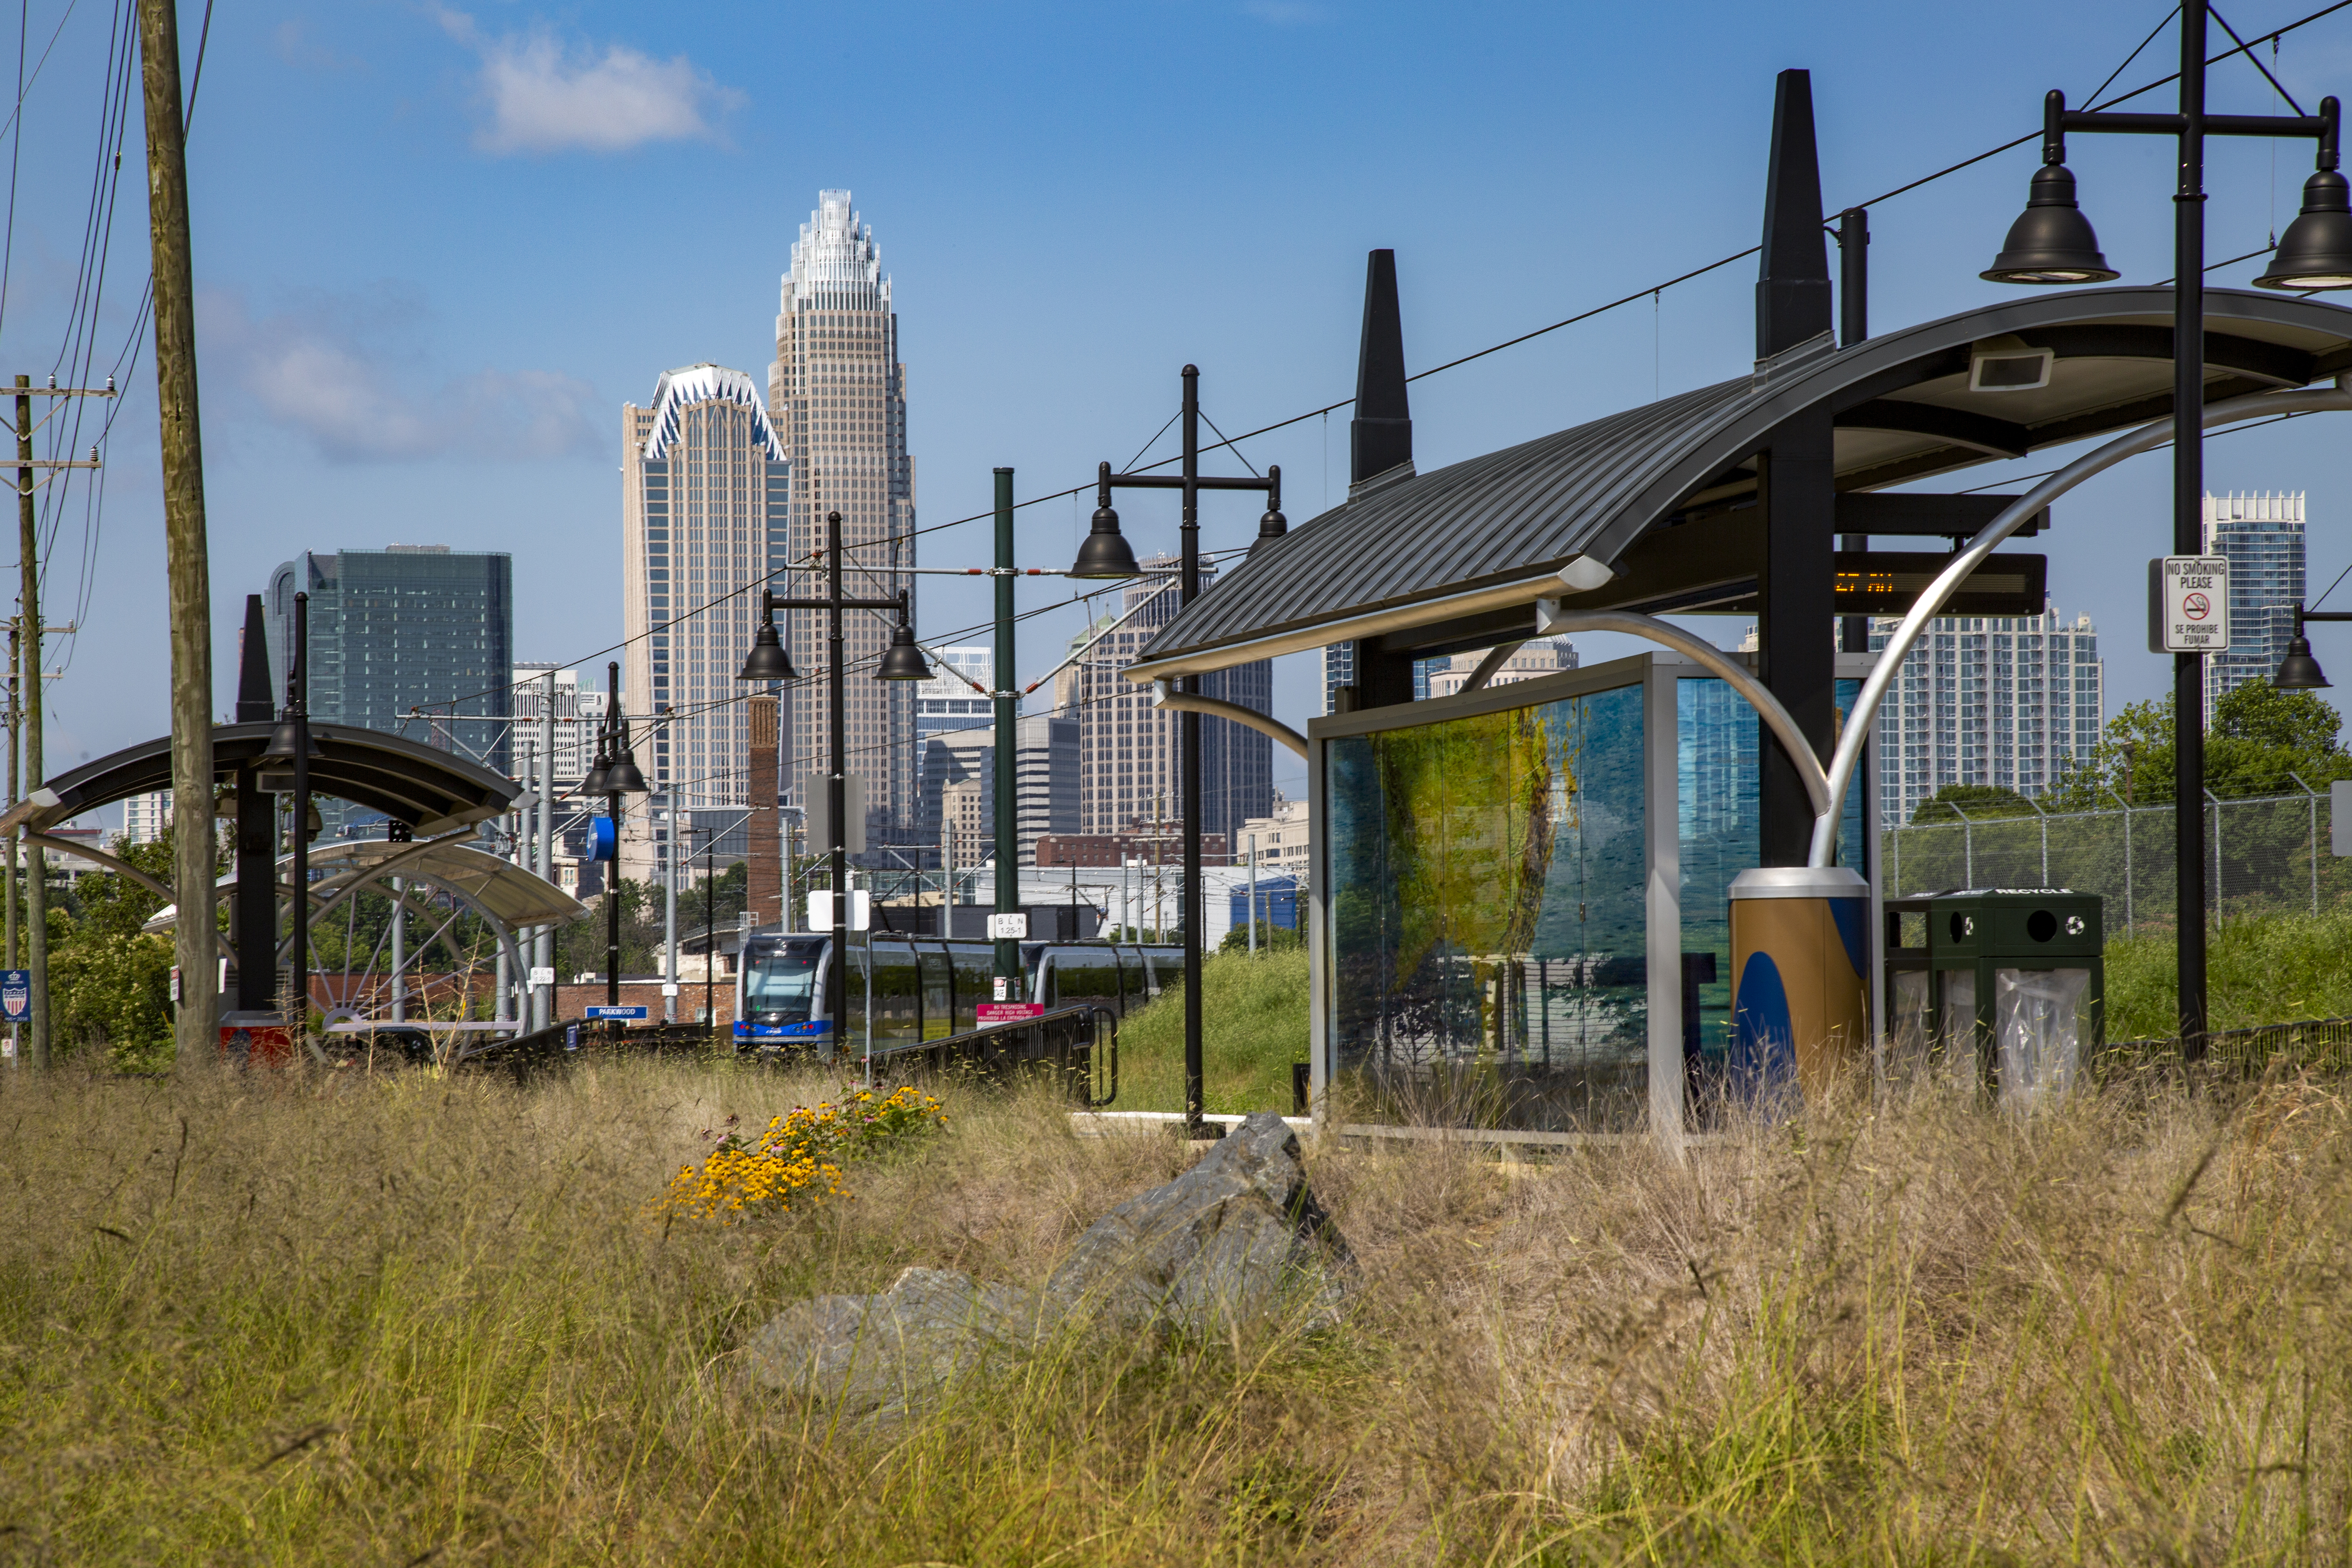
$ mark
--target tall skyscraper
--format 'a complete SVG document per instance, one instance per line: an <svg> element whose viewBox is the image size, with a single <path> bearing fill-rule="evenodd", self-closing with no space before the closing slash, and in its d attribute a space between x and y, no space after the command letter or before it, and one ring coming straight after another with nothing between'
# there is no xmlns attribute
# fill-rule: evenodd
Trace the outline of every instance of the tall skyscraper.
<svg viewBox="0 0 2352 1568"><path fill-rule="evenodd" d="M1021 865L1034 865L1035 839L1042 834L1068 834L1077 831L1081 724L1074 718L1045 714L1016 719L1015 828ZM929 847L937 848L947 827L956 820L963 785L971 786L967 827L985 841L976 849L966 849L959 840L958 863L969 867L993 855L995 733L992 724L943 731L926 739L922 762L920 828Z"/></svg>
<svg viewBox="0 0 2352 1568"><path fill-rule="evenodd" d="M938 648L934 667L939 672L929 680L914 685L918 744L934 735L992 723L994 705L986 693L992 690L993 649L977 647L956 647Z"/></svg>
<svg viewBox="0 0 2352 1568"><path fill-rule="evenodd" d="M2072 758L2088 758L2097 742L2104 708L2104 666L2096 652L2096 631L2086 615L2067 625L2053 608L2037 616L1950 616L1933 619L1888 689L1880 712L1881 816L1888 826L1907 821L1917 808L1947 784L1996 785L2035 796L2057 782ZM1870 647L1882 649L1900 619L1885 617L1873 620Z"/></svg>
<svg viewBox="0 0 2352 1568"><path fill-rule="evenodd" d="M582 687L576 669L524 660L514 667L513 714L520 737L535 752L541 705L549 672L554 674L553 735L553 776L560 790L576 787L593 761L596 735L605 716L607 695L601 686Z"/></svg>
<svg viewBox="0 0 2352 1568"><path fill-rule="evenodd" d="M469 758L502 773L511 772L510 720L513 637L511 557L504 552L460 552L443 545L392 545L382 551L347 550L330 554L305 552L275 569L264 601L273 700L282 704L297 592L309 593L309 710L314 720L400 733ZM343 803L321 805L331 831L367 815Z"/></svg>
<svg viewBox="0 0 2352 1568"><path fill-rule="evenodd" d="M1149 688L1128 680L1122 673L1154 635L1174 616L1181 601L1171 575L1179 558L1166 555L1141 562L1147 574L1123 589L1121 609L1127 617L1099 638L1079 662L1075 695L1081 726L1079 826L1081 835L1115 835L1133 825L1176 824L1182 816L1177 754L1179 715L1152 705ZM1271 741L1265 734L1225 720L1207 717L1202 721L1202 832L1224 836L1229 844L1247 818L1265 815L1272 803ZM1271 661L1258 660L1202 677L1202 694L1271 712ZM1214 583L1214 569L1203 565L1200 582L1204 592Z"/></svg>
<svg viewBox="0 0 2352 1568"><path fill-rule="evenodd" d="M2205 719L2210 726L2215 702L2236 687L2273 675L2294 634L2294 608L2305 593L2305 492L2205 495L2203 509L2205 552L2225 557L2229 563L2231 647L2206 659Z"/></svg>
<svg viewBox="0 0 2352 1568"><path fill-rule="evenodd" d="M624 711L631 716L633 750L662 809L740 808L747 805L749 731L741 697L748 689L735 679L759 620L755 585L784 561L790 474L786 450L750 374L704 363L662 374L650 405L624 405Z"/></svg>
<svg viewBox="0 0 2352 1568"><path fill-rule="evenodd" d="M914 580L898 571L916 564L914 473L906 441L906 384L889 279L883 276L870 226L861 225L846 190L825 190L791 252L791 270L784 276L768 393L770 409L791 459L790 555L802 562L826 544L826 513L839 511L849 573L845 589L860 597L879 597L912 588ZM876 681L869 673L888 641L889 616L857 611L845 619L847 682L845 771L866 779L869 845L887 844L918 832L916 694L903 683ZM785 721L786 788L797 805L801 776L829 773L829 711L823 684L813 683L790 693ZM796 669L815 674L828 664L826 616L823 612L792 612L783 637ZM819 591L819 577L799 574L793 591L805 597Z"/></svg>

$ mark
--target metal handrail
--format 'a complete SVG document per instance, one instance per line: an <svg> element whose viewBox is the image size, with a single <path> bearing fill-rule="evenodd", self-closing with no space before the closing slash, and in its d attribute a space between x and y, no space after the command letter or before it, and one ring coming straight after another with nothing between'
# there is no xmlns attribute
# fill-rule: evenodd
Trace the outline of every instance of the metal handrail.
<svg viewBox="0 0 2352 1568"><path fill-rule="evenodd" d="M983 1040L1018 1031L1041 1029L1053 1021L1099 1015L1108 1024L1107 1080L1108 1092L1097 1100L1091 1080L1087 1087L1087 1105L1097 1109L1114 1103L1118 1089L1118 1016L1113 1009L1094 1004L1076 1004L1055 1008L1031 1018L982 1026L952 1035L924 1040L915 1040L873 1048L867 1059L877 1063L913 1052L952 1051ZM1091 1030L1090 1047L1105 1039L1100 1023ZM1089 1079L1098 1060L1090 1049Z"/></svg>

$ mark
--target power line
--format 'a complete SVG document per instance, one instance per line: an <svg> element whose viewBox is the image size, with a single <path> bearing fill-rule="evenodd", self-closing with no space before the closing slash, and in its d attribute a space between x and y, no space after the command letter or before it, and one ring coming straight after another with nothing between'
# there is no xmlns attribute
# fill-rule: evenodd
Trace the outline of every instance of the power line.
<svg viewBox="0 0 2352 1568"><path fill-rule="evenodd" d="M1661 293L1664 289L1698 279L1760 251L1759 244L1621 296L1607 302L1407 376L1408 383L1422 380ZM2039 128L2030 132L1899 186L1857 205L1877 205L2039 138ZM744 595L796 568L787 567L765 574L750 584L708 602L656 628L604 648L563 668L573 668L630 647L634 643ZM1353 405L1352 395L1258 427L1234 437L1223 437L1205 451L1234 448L1243 442ZM881 539L844 545L846 552L887 545L893 547L925 534L942 531L994 517L993 509ZM2352 0L2336 0L2330 5L2257 37L2253 41L2273 40L2352 5ZM1096 481L1089 481L1013 503L1015 510L1085 493ZM2139 96L2179 79L2177 71L2093 106L2103 110ZM2100 87L2102 92L2146 47L2166 23L2161 21ZM1094 595L1083 595L1022 615L1021 619L1063 608ZM2252 53L2250 46L2241 41L2236 47L2206 62L2210 65L2221 63L2237 52ZM1181 460L1171 457L1130 471L1147 472ZM1174 421L1172 416L1139 452L1139 459ZM470 700L512 686L478 692L454 701ZM887 574L889 567L856 568L873 574ZM991 623L982 624L948 636L964 636ZM2267 247L2233 260L2247 259L2271 247ZM2235 263L2213 263L2215 268Z"/></svg>

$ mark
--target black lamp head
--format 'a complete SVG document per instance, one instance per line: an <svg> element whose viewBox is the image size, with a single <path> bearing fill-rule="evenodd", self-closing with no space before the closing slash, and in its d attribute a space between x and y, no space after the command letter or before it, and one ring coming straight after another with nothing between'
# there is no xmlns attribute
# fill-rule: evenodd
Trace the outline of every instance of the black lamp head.
<svg viewBox="0 0 2352 1568"><path fill-rule="evenodd" d="M2076 204L2074 177L2062 163L2045 163L2032 176L2028 205L2008 233L2003 250L1979 277L1990 281L2023 284L2064 285L2113 280L2120 276L2101 254L2094 229Z"/></svg>
<svg viewBox="0 0 2352 1568"><path fill-rule="evenodd" d="M306 751L302 723L295 718L288 717L280 721L274 729L267 749L257 761L262 764L290 765L298 754ZM307 737L307 755L310 758L318 758L321 753L315 736Z"/></svg>
<svg viewBox="0 0 2352 1568"><path fill-rule="evenodd" d="M887 680L927 680L932 679L933 672L913 637L910 627L902 621L894 626L889 646L885 652L876 671L877 679Z"/></svg>
<svg viewBox="0 0 2352 1568"><path fill-rule="evenodd" d="M782 646L778 629L772 617L762 622L737 679L765 681L794 679L796 675L786 650Z"/></svg>
<svg viewBox="0 0 2352 1568"><path fill-rule="evenodd" d="M632 750L625 746L607 769L599 792L606 795L647 793L648 786L640 769L635 761Z"/></svg>
<svg viewBox="0 0 2352 1568"><path fill-rule="evenodd" d="M2293 637L2272 679L2273 688L2284 690L2313 690L2328 689L2330 684L2311 652L2308 639L2298 627L2297 635Z"/></svg>
<svg viewBox="0 0 2352 1568"><path fill-rule="evenodd" d="M1073 577L1104 579L1131 577L1141 574L1135 555L1121 533L1118 514L1106 503L1093 512L1091 528L1068 574Z"/></svg>
<svg viewBox="0 0 2352 1568"><path fill-rule="evenodd" d="M2352 202L2348 202L2346 175L2332 168L2317 171L2305 181L2302 210L2283 233L2267 269L2253 280L2258 287L2306 291L2352 288Z"/></svg>
<svg viewBox="0 0 2352 1568"><path fill-rule="evenodd" d="M580 794L590 796L609 794L607 782L612 765L601 750L583 779L580 787Z"/></svg>

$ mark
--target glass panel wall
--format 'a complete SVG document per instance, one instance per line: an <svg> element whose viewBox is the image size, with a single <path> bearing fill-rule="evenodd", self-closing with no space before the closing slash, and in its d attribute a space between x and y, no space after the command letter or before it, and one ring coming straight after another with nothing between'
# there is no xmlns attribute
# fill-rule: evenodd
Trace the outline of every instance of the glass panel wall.
<svg viewBox="0 0 2352 1568"><path fill-rule="evenodd" d="M1331 1017L1341 1103L1364 1121L1534 1131L1630 1130L1643 1125L1647 1080L1642 688L1630 684L1531 706L1329 740L1326 744Z"/></svg>

